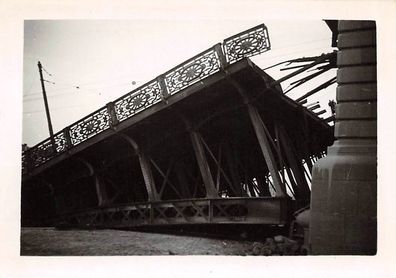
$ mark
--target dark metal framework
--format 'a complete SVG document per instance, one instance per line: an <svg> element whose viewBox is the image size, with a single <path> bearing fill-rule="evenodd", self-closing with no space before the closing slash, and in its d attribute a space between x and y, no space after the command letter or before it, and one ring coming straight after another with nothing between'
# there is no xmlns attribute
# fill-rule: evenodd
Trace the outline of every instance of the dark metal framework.
<svg viewBox="0 0 396 278"><path fill-rule="evenodd" d="M278 83L248 60L243 58L269 50L268 32L263 24L224 41L190 59L142 86L99 109L54 135L55 149L48 138L22 154L23 164L23 182L22 186L23 222L30 224L29 219L35 219L36 223L84 227L131 227L145 225L236 223L286 225L293 207L301 207L309 202L311 172L314 161L323 156L327 146L332 143L332 129L312 112L284 95ZM41 195L43 189L33 189L51 187L50 194Z"/></svg>

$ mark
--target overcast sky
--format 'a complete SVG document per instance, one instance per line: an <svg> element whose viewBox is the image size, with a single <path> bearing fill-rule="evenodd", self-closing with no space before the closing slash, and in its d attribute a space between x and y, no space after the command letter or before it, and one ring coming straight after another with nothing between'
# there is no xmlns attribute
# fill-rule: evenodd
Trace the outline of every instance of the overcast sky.
<svg viewBox="0 0 396 278"><path fill-rule="evenodd" d="M45 82L54 132L56 132L109 102L141 85L189 58L230 36L262 23L268 27L272 49L252 59L259 67L264 68L285 60L307 56L313 56L332 51L331 44L331 33L324 21L281 21L251 20L161 20L25 20L24 29L23 123L23 141L31 147L49 136L41 90L37 62L40 60L45 70L43 78L51 82ZM320 99L323 108L329 110L327 103L329 99L335 99L335 84L327 89L308 99L310 103ZM302 87L293 95L300 95L336 75L334 69L321 78ZM267 72L276 79L288 73L279 71L279 66ZM288 87L287 82L282 87ZM328 111L324 116L330 116Z"/></svg>

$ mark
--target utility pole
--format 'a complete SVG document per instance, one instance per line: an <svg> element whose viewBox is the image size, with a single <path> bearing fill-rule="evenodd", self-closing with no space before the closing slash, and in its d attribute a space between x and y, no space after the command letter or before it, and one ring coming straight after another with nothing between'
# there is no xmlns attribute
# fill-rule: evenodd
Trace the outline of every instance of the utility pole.
<svg viewBox="0 0 396 278"><path fill-rule="evenodd" d="M41 61L38 61L38 65L40 77L41 84L44 102L46 113L50 137L51 142L53 150L55 149L55 144L53 130L50 115L47 98L45 89L43 76L42 71L42 66L40 62Z"/></svg>

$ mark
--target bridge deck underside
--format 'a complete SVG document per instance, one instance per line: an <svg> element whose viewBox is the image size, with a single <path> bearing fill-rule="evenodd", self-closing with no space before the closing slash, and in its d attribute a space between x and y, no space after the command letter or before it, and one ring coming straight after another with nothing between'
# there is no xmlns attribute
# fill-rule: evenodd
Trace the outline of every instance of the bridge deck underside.
<svg viewBox="0 0 396 278"><path fill-rule="evenodd" d="M293 167L293 157L300 162L321 154L333 140L331 128L306 109L284 96L278 87L269 87L272 79L248 60L243 60L228 67L226 73L221 71L168 98L166 103L160 103L121 123L115 128L95 137L44 165L27 177L23 183L22 209L26 219L56 219L65 225L103 227L128 227L144 225L219 223L256 223L278 225L286 223L287 199L274 197L275 188L269 176L269 166L263 155L253 123L246 107L250 103L256 108L270 142L269 150L274 154L274 166L279 171ZM211 186L216 196L207 194ZM240 85L246 95L241 95ZM297 183L294 189L299 190Z"/></svg>

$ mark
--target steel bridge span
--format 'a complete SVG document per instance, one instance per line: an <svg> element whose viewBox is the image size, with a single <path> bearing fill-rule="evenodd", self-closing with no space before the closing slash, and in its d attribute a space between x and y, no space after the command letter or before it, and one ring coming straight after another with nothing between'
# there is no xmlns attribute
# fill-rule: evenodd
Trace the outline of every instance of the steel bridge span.
<svg viewBox="0 0 396 278"><path fill-rule="evenodd" d="M122 228L155 225L204 224L247 224L286 225L295 210L309 204L312 164L322 156L333 140L333 129L313 112L284 95L278 83L246 57L270 50L270 44L266 27L261 25L229 38L201 53L133 91L108 104L33 147L23 153L22 200L22 225L50 225L81 228L94 227Z"/></svg>

